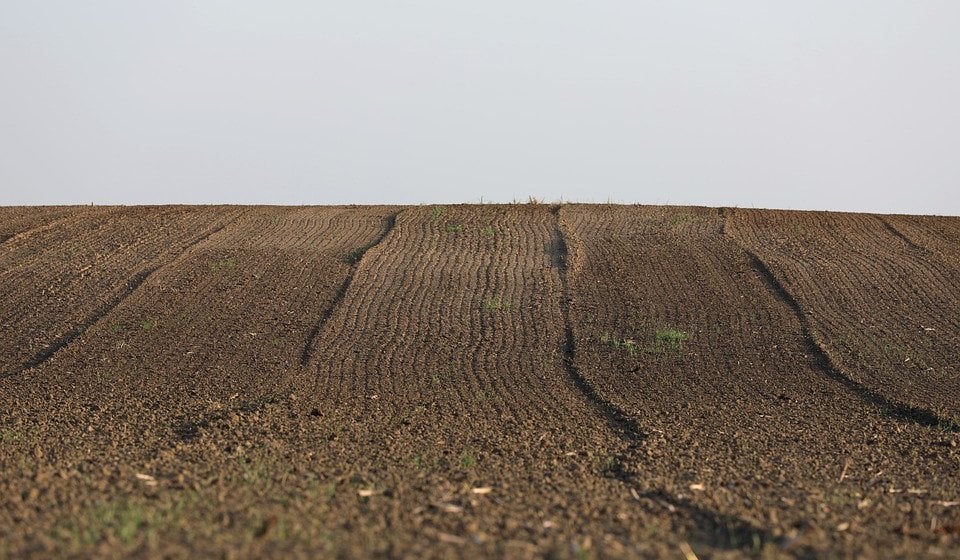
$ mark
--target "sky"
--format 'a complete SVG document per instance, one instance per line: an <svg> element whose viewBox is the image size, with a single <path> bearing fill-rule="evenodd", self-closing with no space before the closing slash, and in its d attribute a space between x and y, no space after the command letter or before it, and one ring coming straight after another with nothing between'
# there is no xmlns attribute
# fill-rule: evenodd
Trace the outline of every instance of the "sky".
<svg viewBox="0 0 960 560"><path fill-rule="evenodd" d="M694 1L660 0L395 1L95 0L88 1L0 0L0 205L206 203L325 204L500 202L526 199L838 210L960 215L960 3L955 0L760 0Z"/></svg>

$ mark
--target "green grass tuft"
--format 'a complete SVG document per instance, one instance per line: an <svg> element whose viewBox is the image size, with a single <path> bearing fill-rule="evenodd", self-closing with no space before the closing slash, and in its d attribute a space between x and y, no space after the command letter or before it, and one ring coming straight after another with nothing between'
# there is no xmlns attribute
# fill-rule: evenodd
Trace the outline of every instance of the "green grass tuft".
<svg viewBox="0 0 960 560"><path fill-rule="evenodd" d="M668 328L658 328L655 332L649 350L654 353L678 352L682 350L685 342L690 339L689 333L675 328L670 327Z"/></svg>
<svg viewBox="0 0 960 560"><path fill-rule="evenodd" d="M236 265L235 259L232 256L227 258L221 259L210 265L211 270L218 270L233 269Z"/></svg>
<svg viewBox="0 0 960 560"><path fill-rule="evenodd" d="M483 305L484 309L488 311L508 311L512 309L512 303L506 300L498 298L491 298L486 300Z"/></svg>

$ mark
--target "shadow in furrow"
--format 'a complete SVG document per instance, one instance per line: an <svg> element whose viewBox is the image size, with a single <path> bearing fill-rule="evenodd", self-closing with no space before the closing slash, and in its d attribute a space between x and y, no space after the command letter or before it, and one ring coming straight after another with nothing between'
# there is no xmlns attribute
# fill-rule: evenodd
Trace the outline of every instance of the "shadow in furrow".
<svg viewBox="0 0 960 560"><path fill-rule="evenodd" d="M878 218L884 226L887 231L902 241L908 246L917 251L924 253L929 253L929 251L912 240L892 224L887 218L877 216Z"/></svg>
<svg viewBox="0 0 960 560"><path fill-rule="evenodd" d="M581 373L575 362L576 350L575 339L570 318L569 303L571 299L568 275L568 250L565 237L559 223L559 205L550 209L555 218L554 237L547 249L553 264L558 270L562 286L561 310L564 326L563 361L565 369L572 384L603 417L611 428L625 441L635 443L643 439L643 434L636 422L614 404L604 399Z"/></svg>
<svg viewBox="0 0 960 560"><path fill-rule="evenodd" d="M175 437L174 441L189 442L196 440L207 430L219 422L230 420L233 416L242 416L259 412L269 406L279 404L289 397L289 393L269 393L258 398L241 401L227 408L216 410L185 415L179 418L172 426L172 431Z"/></svg>
<svg viewBox="0 0 960 560"><path fill-rule="evenodd" d="M317 322L311 330L304 344L300 357L301 366L305 367L309 364L312 354L314 344L323 327L343 300L351 284L362 259L368 251L382 242L394 228L399 211L385 217L386 225L380 236L371 243L356 250L344 257L344 262L350 265L350 271L336 292L331 303L320 315Z"/></svg>
<svg viewBox="0 0 960 560"><path fill-rule="evenodd" d="M53 341L19 367L0 375L0 379L8 378L43 364L81 335L133 294L149 277L159 270L175 262L193 248L211 237L239 219L239 215L224 224L217 227L193 241L166 263L153 266L139 272L127 280L126 285L115 297L96 308L87 318Z"/></svg>
<svg viewBox="0 0 960 560"><path fill-rule="evenodd" d="M635 497L642 502L653 502L654 506L648 505L644 508L652 512L658 509L667 511L672 514L682 514L690 520L693 526L690 536L693 542L706 544L712 547L727 550L740 550L754 554L760 553L768 543L775 543L780 550L791 548L790 553L792 557L809 558L817 557L812 550L799 547L791 547L791 543L777 537L771 532L737 516L725 514L698 506L686 500L675 498L662 490L653 490L638 492L632 489Z"/></svg>
<svg viewBox="0 0 960 560"><path fill-rule="evenodd" d="M0 245L1 245L10 239L14 237L14 234L8 234L6 235L0 235Z"/></svg>
<svg viewBox="0 0 960 560"><path fill-rule="evenodd" d="M892 401L883 395L872 390L844 374L814 337L812 329L798 302L780 282L765 263L752 251L740 246L749 258L752 266L774 294L793 311L800 323L806 352L813 358L820 371L830 379L840 384L866 402L876 407L885 415L898 420L912 422L928 427L936 428L958 429L954 423L927 409L898 402Z"/></svg>
<svg viewBox="0 0 960 560"><path fill-rule="evenodd" d="M552 212L557 218L554 241L549 249L553 263L559 270L563 288L562 311L565 335L564 348L564 362L571 381L585 398L603 415L614 432L632 445L620 458L632 460L620 462L617 468L607 473L625 485L644 510L656 516L664 511L686 518L692 543L705 545L715 549L732 551L737 550L756 555L768 544L773 543L784 549L783 543L770 531L739 517L704 508L684 499L675 497L663 489L641 489L637 480L640 473L627 467L628 463L637 464L635 451L644 436L635 421L615 405L603 399L580 372L575 363L576 348L570 315L569 304L571 300L568 261L568 247L559 220L559 207L553 207ZM804 557L815 557L806 551L791 550L792 555Z"/></svg>

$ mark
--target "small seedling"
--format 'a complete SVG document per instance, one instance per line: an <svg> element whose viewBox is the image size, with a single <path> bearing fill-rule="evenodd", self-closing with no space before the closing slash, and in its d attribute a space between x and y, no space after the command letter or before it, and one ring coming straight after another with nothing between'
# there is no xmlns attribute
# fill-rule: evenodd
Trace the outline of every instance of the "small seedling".
<svg viewBox="0 0 960 560"><path fill-rule="evenodd" d="M13 430L5 429L0 431L0 443L11 442L16 442L22 439L20 434Z"/></svg>
<svg viewBox="0 0 960 560"><path fill-rule="evenodd" d="M480 229L480 231L481 235L485 237L493 237L495 233L494 227L490 226L486 226Z"/></svg>
<svg viewBox="0 0 960 560"><path fill-rule="evenodd" d="M231 269L237 266L233 257L229 257L227 258L221 259L210 265L211 270L218 270Z"/></svg>
<svg viewBox="0 0 960 560"><path fill-rule="evenodd" d="M496 311L507 310L507 311L512 309L512 303L506 300L498 298L493 298L485 300L484 305L484 309L488 311Z"/></svg>
<svg viewBox="0 0 960 560"><path fill-rule="evenodd" d="M414 467L417 469L423 469L425 466L425 461L422 455L418 453L414 456L413 461Z"/></svg>
<svg viewBox="0 0 960 560"><path fill-rule="evenodd" d="M616 476L623 473L623 465L619 458L613 455L603 455L599 461L599 470L603 475L612 476Z"/></svg>
<svg viewBox="0 0 960 560"><path fill-rule="evenodd" d="M460 465L462 469L467 470L471 468L476 464L476 459L470 454L465 452L460 455Z"/></svg>
<svg viewBox="0 0 960 560"><path fill-rule="evenodd" d="M141 330L145 331L149 331L156 327L158 320L154 318L151 318L140 321L140 326Z"/></svg>
<svg viewBox="0 0 960 560"><path fill-rule="evenodd" d="M660 328L655 331L649 351L656 353L674 352L678 352L683 349L683 345L685 341L689 340L690 336L687 332L674 328Z"/></svg>
<svg viewBox="0 0 960 560"><path fill-rule="evenodd" d="M442 217L446 210L444 206L434 206L431 211L431 220L435 221Z"/></svg>
<svg viewBox="0 0 960 560"><path fill-rule="evenodd" d="M883 343L882 349L885 355L896 360L906 362L912 359L910 348L902 345Z"/></svg>
<svg viewBox="0 0 960 560"><path fill-rule="evenodd" d="M941 420L937 425L937 429L942 432L947 433L960 433L960 425L954 422L947 420Z"/></svg>
<svg viewBox="0 0 960 560"><path fill-rule="evenodd" d="M622 338L612 333L604 332L600 338L602 344L606 345L618 350L623 350L631 356L636 356L640 351L640 346L635 340Z"/></svg>
<svg viewBox="0 0 960 560"><path fill-rule="evenodd" d="M694 215L689 212L681 212L676 214L669 220L670 226L675 226L686 222L690 220L694 219Z"/></svg>
<svg viewBox="0 0 960 560"><path fill-rule="evenodd" d="M448 224L446 227L446 231L449 233L458 233L462 231L464 227L460 224Z"/></svg>

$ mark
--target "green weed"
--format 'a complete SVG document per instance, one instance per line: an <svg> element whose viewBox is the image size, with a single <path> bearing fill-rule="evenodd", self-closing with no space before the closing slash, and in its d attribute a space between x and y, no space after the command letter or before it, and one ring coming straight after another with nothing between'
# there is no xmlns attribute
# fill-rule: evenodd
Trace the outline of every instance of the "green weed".
<svg viewBox="0 0 960 560"><path fill-rule="evenodd" d="M502 310L507 311L512 309L512 303L506 300L498 298L492 298L485 300L483 305L485 310L490 311L500 311Z"/></svg>
<svg viewBox="0 0 960 560"><path fill-rule="evenodd" d="M232 256L227 258L221 259L210 265L211 270L216 270L214 271L229 269L233 269L236 265L235 260Z"/></svg>
<svg viewBox="0 0 960 560"><path fill-rule="evenodd" d="M954 422L947 420L940 420L937 425L937 430L946 433L960 433L960 425Z"/></svg>
<svg viewBox="0 0 960 560"><path fill-rule="evenodd" d="M476 464L476 460L474 456L467 452L463 452L460 457L459 461L460 463L460 467L464 470L468 470L472 468Z"/></svg>
<svg viewBox="0 0 960 560"><path fill-rule="evenodd" d="M624 470L624 467L622 461L614 455L605 454L601 456L598 462L598 467L601 474L607 476L614 476L622 474Z"/></svg>
<svg viewBox="0 0 960 560"><path fill-rule="evenodd" d="M74 549L94 545L105 540L114 540L128 547L142 538L152 541L156 540L158 534L168 532L182 524L184 511L196 499L191 495L179 495L163 499L159 503L145 504L129 499L121 499L96 505L83 511L79 514L64 518L55 526L52 532L54 539Z"/></svg>
<svg viewBox="0 0 960 560"><path fill-rule="evenodd" d="M274 465L268 460L256 458L249 458L247 459L241 459L241 478L245 482L256 492L261 495L269 494L274 487Z"/></svg>
<svg viewBox="0 0 960 560"><path fill-rule="evenodd" d="M337 483L335 482L327 485L325 491L325 501L328 505L332 502L336 494L337 487Z"/></svg>
<svg viewBox="0 0 960 560"><path fill-rule="evenodd" d="M631 356L636 356L640 351L640 347L638 343L631 339L622 338L612 333L605 332L601 334L600 339L601 343L617 350L622 350Z"/></svg>
<svg viewBox="0 0 960 560"><path fill-rule="evenodd" d="M7 443L12 443L21 441L23 439L21 434L13 430L8 429L0 430L0 444Z"/></svg>
<svg viewBox="0 0 960 560"><path fill-rule="evenodd" d="M675 226L686 222L694 219L695 217L692 213L684 211L675 214L669 221L669 226Z"/></svg>
<svg viewBox="0 0 960 560"><path fill-rule="evenodd" d="M443 206L433 206L431 212L431 220L436 221L440 219L444 214L447 209Z"/></svg>
<svg viewBox="0 0 960 560"><path fill-rule="evenodd" d="M448 224L445 229L449 233L458 233L462 231L464 227L460 224Z"/></svg>
<svg viewBox="0 0 960 560"><path fill-rule="evenodd" d="M655 332L649 350L654 353L678 352L683 349L684 342L690 339L689 333L675 328L658 328Z"/></svg>
<svg viewBox="0 0 960 560"><path fill-rule="evenodd" d="M414 467L417 469L423 469L425 466L425 461L422 454L419 453L414 456L413 461Z"/></svg>

